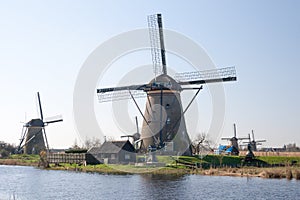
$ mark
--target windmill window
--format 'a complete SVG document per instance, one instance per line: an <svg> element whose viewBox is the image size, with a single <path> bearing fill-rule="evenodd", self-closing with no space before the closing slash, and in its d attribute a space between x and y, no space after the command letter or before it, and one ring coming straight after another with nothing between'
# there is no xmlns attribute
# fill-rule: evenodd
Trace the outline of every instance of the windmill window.
<svg viewBox="0 0 300 200"><path fill-rule="evenodd" d="M171 123L171 121L170 117L168 117L166 123L169 124Z"/></svg>
<svg viewBox="0 0 300 200"><path fill-rule="evenodd" d="M170 104L166 104L165 108L167 109L170 108Z"/></svg>

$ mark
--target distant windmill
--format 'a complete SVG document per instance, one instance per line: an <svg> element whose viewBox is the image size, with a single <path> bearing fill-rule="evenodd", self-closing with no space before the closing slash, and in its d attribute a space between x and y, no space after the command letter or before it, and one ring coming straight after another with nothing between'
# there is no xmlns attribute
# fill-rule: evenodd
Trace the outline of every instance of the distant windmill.
<svg viewBox="0 0 300 200"><path fill-rule="evenodd" d="M249 142L243 142L251 145L251 148L253 151L257 151L257 145L262 145L262 142L266 142L266 140L262 139L264 140L255 140L254 133L253 129L252 132L252 141L249 133L248 136Z"/></svg>
<svg viewBox="0 0 300 200"><path fill-rule="evenodd" d="M18 152L23 152L26 154L38 154L40 151L45 150L49 151L49 147L47 138L45 130L45 126L49 124L63 121L63 119L54 119L46 121L44 121L44 120L41 103L39 92L37 94L39 109L40 118L36 119L32 119L28 122L23 125L23 127L19 146L18 147Z"/></svg>
<svg viewBox="0 0 300 200"><path fill-rule="evenodd" d="M190 139L187 132L184 116L189 107L202 88L202 84L230 81L236 81L236 74L234 66L227 68L193 72L179 73L175 75L175 79L171 77L167 74L167 70L162 23L162 18L161 14L148 16L148 24L150 37L154 76L154 79L147 83L139 85L132 85L120 87L107 88L97 89L98 97L100 102L115 100L119 100L132 98L140 113L143 118L143 124L141 134L141 146L140 151L144 151L156 149L157 150L165 147L169 150L171 146L173 152L177 154L192 155L190 143ZM197 91L185 109L183 109L180 94L182 90L193 89ZM146 96L147 101L146 104L146 109L143 115L135 99L136 98ZM187 87L184 86L193 86L193 85L199 85L195 88Z"/></svg>
<svg viewBox="0 0 300 200"><path fill-rule="evenodd" d="M234 130L234 136L229 138L220 138L223 140L229 140L231 144L231 146L232 148L230 153L233 155L239 155L239 146L238 141L240 140L244 140L248 139L247 137L243 138L237 138L236 128L236 124L233 124Z"/></svg>
<svg viewBox="0 0 300 200"><path fill-rule="evenodd" d="M137 116L135 117L136 127L136 133L135 133L132 135L124 135L120 137L122 138L126 138L126 136L129 141L129 138L133 138L133 142L135 143L140 140L140 135L139 131L138 122Z"/></svg>

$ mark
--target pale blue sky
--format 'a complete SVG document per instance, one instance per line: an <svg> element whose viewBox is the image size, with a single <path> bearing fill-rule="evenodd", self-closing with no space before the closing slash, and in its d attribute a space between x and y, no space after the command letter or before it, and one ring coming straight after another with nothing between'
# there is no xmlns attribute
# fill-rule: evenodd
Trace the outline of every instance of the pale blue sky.
<svg viewBox="0 0 300 200"><path fill-rule="evenodd" d="M225 85L226 99L226 116L221 136L232 136L232 123L237 123L238 135L245 136L254 128L257 137L269 140L264 146L280 146L284 144L296 142L300 146L300 89L298 77L300 73L300 38L300 1L190 1L186 4L181 1L62 1L64 0L50 1L8 1L0 0L0 88L2 93L0 101L0 117L2 128L0 135L0 139L12 143L17 143L21 133L22 123L26 111L27 120L37 116L35 94L40 90L45 116L51 116L62 113L64 119L64 123L49 125L47 129L50 147L69 147L78 136L73 119L72 102L74 85L78 73L83 63L90 53L99 45L113 36L126 31L147 27L146 15L159 12L163 14L164 27L181 33L189 37L204 48L218 67L236 66L239 81ZM146 57L145 64L150 64L150 59ZM203 115L210 116L209 112Z"/></svg>

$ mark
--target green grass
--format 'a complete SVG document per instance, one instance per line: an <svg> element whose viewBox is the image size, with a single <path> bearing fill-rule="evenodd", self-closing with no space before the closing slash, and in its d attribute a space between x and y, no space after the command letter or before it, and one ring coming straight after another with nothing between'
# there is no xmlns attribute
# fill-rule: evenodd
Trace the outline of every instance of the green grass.
<svg viewBox="0 0 300 200"><path fill-rule="evenodd" d="M174 162L174 158L171 156L157 156L158 163L159 162L168 164L172 164Z"/></svg>
<svg viewBox="0 0 300 200"><path fill-rule="evenodd" d="M271 165L288 165L292 164L293 160L294 162L296 161L299 166L300 162L300 157L294 157L278 156L258 156L260 157L256 157L256 158L265 162Z"/></svg>
<svg viewBox="0 0 300 200"><path fill-rule="evenodd" d="M192 164L193 163L202 163L202 165L206 167L209 166L215 167L224 166L239 166L241 165L244 158L243 156L239 156L221 155L208 155L201 159L196 156L188 157L190 156L182 156L178 157L179 161L181 161ZM261 157L256 157L256 159L265 162L266 164L273 165L289 165L293 162L299 165L300 163L300 157L295 157L275 156L259 156Z"/></svg>
<svg viewBox="0 0 300 200"><path fill-rule="evenodd" d="M214 167L219 167L220 165L225 166L240 166L243 158L238 156L217 155L216 155L207 155L201 159L197 156L157 156L159 162L163 162L167 164L168 165L173 165L178 164L178 166L182 165L191 166L198 164L199 165L200 163L202 167L207 168L211 166Z"/></svg>
<svg viewBox="0 0 300 200"><path fill-rule="evenodd" d="M242 158L238 156L234 156L220 155L208 155L203 158L204 162L205 161L211 165L214 166L221 166L219 165L228 166L239 166L241 164L242 160Z"/></svg>
<svg viewBox="0 0 300 200"><path fill-rule="evenodd" d="M182 161L188 162L191 163L197 163L201 162L201 159L197 158L199 157L193 156L180 156L178 159Z"/></svg>
<svg viewBox="0 0 300 200"><path fill-rule="evenodd" d="M13 154L15 155L10 155L8 159L14 159L19 160L25 162L29 162L33 163L35 162L39 162L40 158L39 155L35 155L21 154Z"/></svg>
<svg viewBox="0 0 300 200"><path fill-rule="evenodd" d="M157 155L157 159L159 163L165 163L166 167L144 166L127 165L115 164L106 165L104 164L83 166L83 165L63 163L58 166L51 164L51 168L55 170L65 170L102 173L107 174L132 174L136 173L153 174L179 174L194 173L195 166L201 167L201 169L207 169L211 167L242 167L243 156L213 155L207 155L201 159L197 156L165 156ZM295 168L300 166L300 157L271 156L257 156L256 159L267 164L263 167L274 166L287 166L291 164L296 162ZM39 155L16 154L10 156L6 159L0 159L1 163L15 165L26 165L37 166L37 163L39 163ZM253 165L256 166L263 166L261 165Z"/></svg>
<svg viewBox="0 0 300 200"><path fill-rule="evenodd" d="M169 175L176 174L184 174L189 173L189 170L185 168L187 167L181 166L176 166L178 167L173 166L157 167L151 166L137 167L134 165L111 164L107 165L106 164L90 165L85 166L81 165L73 164L61 164L58 166L53 165L55 164L51 164L49 169L58 170L78 171L81 172L89 172L94 173L123 175L124 174L171 174Z"/></svg>
<svg viewBox="0 0 300 200"><path fill-rule="evenodd" d="M29 155L21 154L17 154L15 155L10 155L9 157L0 159L0 164L9 165L18 165L33 166L37 166L39 162L39 155Z"/></svg>

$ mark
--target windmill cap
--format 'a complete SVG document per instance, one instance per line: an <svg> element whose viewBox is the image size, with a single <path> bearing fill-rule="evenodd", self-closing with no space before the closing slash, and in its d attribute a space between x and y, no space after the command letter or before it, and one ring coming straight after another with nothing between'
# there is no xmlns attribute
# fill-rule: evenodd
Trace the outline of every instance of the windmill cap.
<svg viewBox="0 0 300 200"><path fill-rule="evenodd" d="M180 91L182 90L181 85L176 82L176 80L175 80L171 77L165 74L162 74L157 77L151 80L150 83L152 85L163 85L164 87L165 88L171 90L175 90Z"/></svg>
<svg viewBox="0 0 300 200"><path fill-rule="evenodd" d="M40 119L34 119L30 120L28 123L27 122L25 126L30 127L28 126L33 127L44 127L44 122Z"/></svg>

